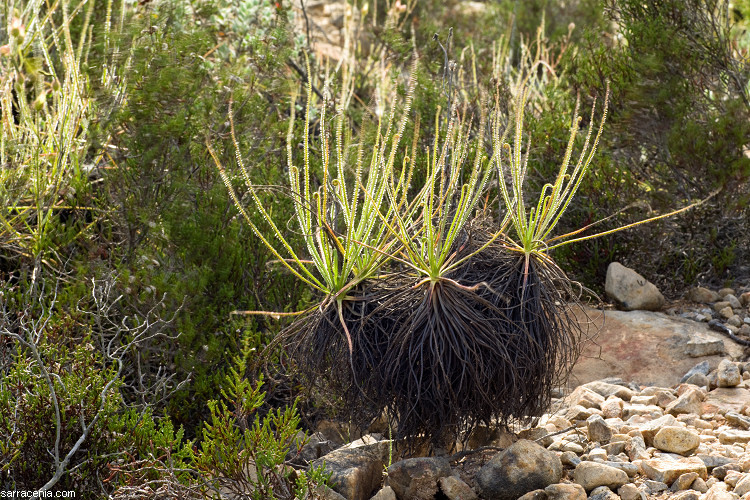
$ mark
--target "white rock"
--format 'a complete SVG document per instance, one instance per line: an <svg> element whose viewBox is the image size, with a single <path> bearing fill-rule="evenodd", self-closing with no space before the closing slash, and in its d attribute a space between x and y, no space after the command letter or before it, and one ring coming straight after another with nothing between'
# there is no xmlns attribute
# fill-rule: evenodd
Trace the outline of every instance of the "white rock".
<svg viewBox="0 0 750 500"><path fill-rule="evenodd" d="M580 386L573 390L573 392L565 398L565 404L570 407L578 405L582 406L585 408L600 408L600 405L606 401L604 397L584 385L585 386Z"/></svg>
<svg viewBox="0 0 750 500"><path fill-rule="evenodd" d="M733 491L736 495L742 496L750 492L750 474L745 474L736 484Z"/></svg>
<svg viewBox="0 0 750 500"><path fill-rule="evenodd" d="M585 490L580 485L573 483L557 483L546 487L544 491L547 495L547 500L586 500L587 496Z"/></svg>
<svg viewBox="0 0 750 500"><path fill-rule="evenodd" d="M592 415L587 420L587 427L589 440L605 444L609 443L611 438L614 433L613 430L600 415Z"/></svg>
<svg viewBox="0 0 750 500"><path fill-rule="evenodd" d="M627 420L634 416L638 415L638 416L642 415L647 416L653 418L658 418L662 416L664 412L661 408L655 405L636 405L626 404L623 409L623 419Z"/></svg>
<svg viewBox="0 0 750 500"><path fill-rule="evenodd" d="M702 409L703 394L697 389L689 388L674 401L667 406L665 410L668 413L672 415L686 414L691 413L700 414Z"/></svg>
<svg viewBox="0 0 750 500"><path fill-rule="evenodd" d="M593 461L597 461L601 462L607 459L608 455L605 449L597 447L590 450L587 455L589 460Z"/></svg>
<svg viewBox="0 0 750 500"><path fill-rule="evenodd" d="M641 491L632 483L629 483L622 486L617 490L617 494L619 495L622 500L645 500L646 498L645 494Z"/></svg>
<svg viewBox="0 0 750 500"><path fill-rule="evenodd" d="M594 391L595 392L606 398L613 396L618 397L625 401L629 401L634 394L632 390L626 387L620 385L614 384L600 380L596 381L590 382L582 386Z"/></svg>
<svg viewBox="0 0 750 500"><path fill-rule="evenodd" d="M690 472L696 472L704 480L707 476L707 470L705 464L700 458L692 457L677 459L666 457L660 457L642 461L641 468L650 479L670 484L683 474Z"/></svg>
<svg viewBox="0 0 750 500"><path fill-rule="evenodd" d="M616 494L609 488L606 486L601 486L594 489L589 496L587 500L620 500L620 497Z"/></svg>
<svg viewBox="0 0 750 500"><path fill-rule="evenodd" d="M605 284L605 292L625 310L649 310L653 311L660 310L665 303L665 299L657 287L633 270L626 267L617 262L612 262L607 269Z"/></svg>
<svg viewBox="0 0 750 500"><path fill-rule="evenodd" d="M694 472L689 472L678 477L671 486L671 490L674 491L686 490L690 488L693 482L698 478L698 474Z"/></svg>
<svg viewBox="0 0 750 500"><path fill-rule="evenodd" d="M651 421L638 425L638 427L646 445L649 446L653 446L653 439L662 427L679 425L677 419L672 415L668 414Z"/></svg>
<svg viewBox="0 0 750 500"><path fill-rule="evenodd" d="M657 399L656 395L639 395L637 396L633 396L630 401L631 404L650 405L657 405Z"/></svg>
<svg viewBox="0 0 750 500"><path fill-rule="evenodd" d="M726 353L726 349L723 340L712 337L703 333L693 333L686 344L685 351L685 355L692 357L699 357L717 355L722 355Z"/></svg>
<svg viewBox="0 0 750 500"><path fill-rule="evenodd" d="M687 295L687 299L693 302L704 303L712 303L718 301L720 298L719 294L713 291L703 287L695 287L688 291Z"/></svg>
<svg viewBox="0 0 750 500"><path fill-rule="evenodd" d="M737 365L729 360L725 359L720 362L717 372L717 378L719 387L736 387L742 380L741 374Z"/></svg>
<svg viewBox="0 0 750 500"><path fill-rule="evenodd" d="M742 472L735 470L728 470L724 478L724 481L729 487L734 488L738 483L744 476Z"/></svg>
<svg viewBox="0 0 750 500"><path fill-rule="evenodd" d="M723 297L724 302L725 301L730 303L728 304L734 309L741 309L742 305L739 299L733 294L728 294Z"/></svg>
<svg viewBox="0 0 750 500"><path fill-rule="evenodd" d="M720 317L727 319L731 318L734 314L734 311L731 306L727 306L718 311Z"/></svg>
<svg viewBox="0 0 750 500"><path fill-rule="evenodd" d="M623 471L610 466L594 462L584 461L576 466L573 477L574 482L582 486L588 492L600 486L606 486L612 489L616 489L629 482L627 474Z"/></svg>
<svg viewBox="0 0 750 500"><path fill-rule="evenodd" d="M622 415L622 411L624 404L623 400L617 397L610 397L603 403L601 405L602 416L605 418L620 418Z"/></svg>
<svg viewBox="0 0 750 500"><path fill-rule="evenodd" d="M685 455L689 454L695 450L700 444L700 439L698 434L685 428L677 426L665 426L660 429L654 437L653 442L654 446L660 450Z"/></svg>

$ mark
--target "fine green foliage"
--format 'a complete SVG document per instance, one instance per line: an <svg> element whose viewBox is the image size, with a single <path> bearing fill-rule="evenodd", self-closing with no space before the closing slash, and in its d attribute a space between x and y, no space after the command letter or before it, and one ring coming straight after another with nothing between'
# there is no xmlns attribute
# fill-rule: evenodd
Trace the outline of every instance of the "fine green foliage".
<svg viewBox="0 0 750 500"><path fill-rule="evenodd" d="M750 72L748 55L740 49L747 35L736 29L740 16L724 1L633 1L611 2L607 14L620 27L615 31L609 29L605 40L599 31L590 31L579 48L577 59L567 61L569 85L591 94L602 94L608 79L611 83L609 127L611 131L600 149L600 164L583 184L581 200L590 206L574 205L575 221L597 220L626 206L634 207L601 227L609 229L644 218L644 211L668 211L677 201L684 205L720 190L710 205L675 219L613 236L607 243L613 253L607 260L619 260L644 272L663 290L678 292L696 278L695 269L703 269L704 277L716 275L712 257L716 250L731 248L735 235L745 233L750 160L747 156L750 116L748 96ZM737 264L750 249L740 241L733 250ZM726 221L719 233L719 245L711 234L718 220ZM584 244L572 249L574 256L589 252ZM596 278L587 276L587 281L603 280L604 265ZM739 265L733 265L734 273L742 273ZM650 252L641 252L647 240ZM654 231L665 236L654 240ZM576 227L565 225L563 233ZM727 277L728 267L721 272Z"/></svg>
<svg viewBox="0 0 750 500"><path fill-rule="evenodd" d="M299 419L296 404L283 410L279 409L261 417L259 411L264 401L265 394L261 392L262 378L253 384L246 376L247 367L254 350L250 342L250 336L244 334L241 351L234 357L222 391L222 400L209 401L210 419L205 425L199 449L192 457L196 468L203 473L214 491L227 491L259 500L302 498L309 493L313 486L324 484L325 478L321 470L315 469L297 474L294 470L284 465L287 454L296 447Z"/></svg>

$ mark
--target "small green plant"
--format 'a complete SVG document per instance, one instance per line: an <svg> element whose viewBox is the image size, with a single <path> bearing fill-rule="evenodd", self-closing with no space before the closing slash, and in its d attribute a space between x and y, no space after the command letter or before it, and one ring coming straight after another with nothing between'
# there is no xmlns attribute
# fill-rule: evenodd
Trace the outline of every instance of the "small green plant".
<svg viewBox="0 0 750 500"><path fill-rule="evenodd" d="M239 353L235 355L221 392L222 400L209 401L210 420L205 423L201 443L192 458L194 465L204 476L215 492L227 491L259 500L303 498L318 485L324 485L327 478L321 468L312 468L306 472L298 472L285 464L286 455L298 445L299 416L296 404L286 409L272 410L263 417L258 413L265 401L265 393L261 392L263 381L262 376L255 384L246 377L247 368L255 349L251 345L251 336L246 334L242 339L242 346Z"/></svg>

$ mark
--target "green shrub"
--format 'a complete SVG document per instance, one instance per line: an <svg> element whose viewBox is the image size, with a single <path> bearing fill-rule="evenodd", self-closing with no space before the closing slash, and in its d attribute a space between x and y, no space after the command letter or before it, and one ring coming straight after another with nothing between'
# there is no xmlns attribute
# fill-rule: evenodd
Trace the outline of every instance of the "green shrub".
<svg viewBox="0 0 750 500"><path fill-rule="evenodd" d="M210 418L203 429L202 439L197 451L192 456L195 466L212 486L215 491L221 490L259 500L270 500L278 498L305 498L316 486L324 485L327 479L321 468L311 468L308 472L296 471L285 464L287 454L301 444L298 438L299 417L296 404L283 410L272 411L262 418L258 412L264 401L265 393L261 392L262 377L254 384L245 376L254 349L249 335L243 335L242 346L239 353L233 356L232 363L221 390L222 400L209 400Z"/></svg>
<svg viewBox="0 0 750 500"><path fill-rule="evenodd" d="M97 107L90 90L92 80L103 79L102 91L116 93L119 85L102 71L90 71L86 62L92 43L91 15L97 2L89 2L85 8L75 8L70 0L47 4L37 0L13 0L0 5L0 18L7 20L0 32L8 42L0 51L0 98L2 126L0 130L0 227L0 250L6 260L18 259L59 266L70 243L78 241L100 215L98 208L92 203L87 175L95 167L102 155L102 148L93 148L89 136L91 125L104 110ZM107 60L109 71L116 72L120 69L108 54ZM102 43L109 41L109 17L107 27L101 35ZM113 0L101 3L111 9Z"/></svg>
<svg viewBox="0 0 750 500"><path fill-rule="evenodd" d="M99 482L106 474L106 465L111 454L119 451L117 440L111 436L109 426L116 418L121 406L119 370L117 364L103 356L97 347L97 339L80 326L80 316L54 312L56 291L39 284L40 295L5 285L0 291L6 301L0 313L0 351L4 360L0 382L0 481L4 489L20 489L59 488L79 491L86 494L85 498L98 498Z"/></svg>
<svg viewBox="0 0 750 500"><path fill-rule="evenodd" d="M726 1L632 1L626 0L608 4L610 17L620 28L611 33L588 31L578 58L567 61L570 85L586 93L602 91L607 79L611 82L612 100L609 132L601 150L602 168L595 167L589 183L581 190L594 210L594 220L611 214L623 207L638 203L615 221L605 222L604 228L636 220L653 211L658 213L705 198L716 188L722 192L711 201L713 208L704 208L669 221L614 236L608 252L612 258L634 266L668 292L677 292L700 274L702 280L714 274L720 281L741 270L737 266L721 264L712 257L714 250L710 230L719 220L734 221L719 238L723 251L731 251L736 255L720 262L741 262L750 250L744 243L732 247L733 236L748 232L746 212L749 200L750 159L746 154L750 135L749 66L747 59L735 50L737 33L726 24ZM573 259L584 260L587 250L580 246L570 248ZM586 282L603 282L603 268L598 268L596 276L590 275ZM580 217L587 217L585 206L579 208ZM687 255L691 263L682 265ZM696 268L708 273L695 273Z"/></svg>

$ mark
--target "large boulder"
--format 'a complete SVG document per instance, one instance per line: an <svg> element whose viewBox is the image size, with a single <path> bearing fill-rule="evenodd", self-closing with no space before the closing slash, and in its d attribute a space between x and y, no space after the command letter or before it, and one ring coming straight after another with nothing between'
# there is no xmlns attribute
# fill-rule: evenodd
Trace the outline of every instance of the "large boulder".
<svg viewBox="0 0 750 500"><path fill-rule="evenodd" d="M520 440L495 456L485 465L481 468L476 477L476 484L482 497L488 500L514 500L533 490L543 489L552 484L559 483L562 476L562 464L560 458L556 454L529 440Z"/></svg>
<svg viewBox="0 0 750 500"><path fill-rule="evenodd" d="M605 291L623 310L648 310L653 311L660 310L665 302L664 297L655 285L633 270L624 266L617 262L613 262L609 266L606 274Z"/></svg>
<svg viewBox="0 0 750 500"><path fill-rule="evenodd" d="M661 387L670 387L679 383L683 374L695 366L697 361L707 361L711 367L716 367L723 358L741 358L745 348L721 333L712 331L706 324L657 312L643 311L601 311L586 309L575 313L580 323L591 325L588 332L593 333L599 329L595 342L588 343L573 369L571 383L572 387L608 377L616 377L646 385L655 385ZM725 354L706 356L698 360L685 355L686 344L697 335L716 339L726 345Z"/></svg>

